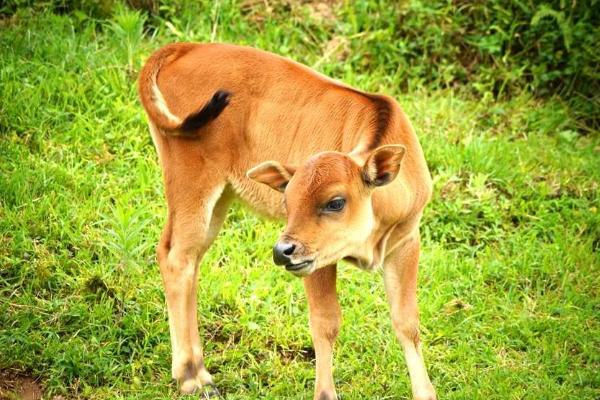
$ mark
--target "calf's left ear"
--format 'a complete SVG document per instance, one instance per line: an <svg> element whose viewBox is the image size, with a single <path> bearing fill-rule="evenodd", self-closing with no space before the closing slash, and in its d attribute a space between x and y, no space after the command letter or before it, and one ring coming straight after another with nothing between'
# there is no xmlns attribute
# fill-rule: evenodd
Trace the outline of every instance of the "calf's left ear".
<svg viewBox="0 0 600 400"><path fill-rule="evenodd" d="M363 167L363 178L367 184L374 186L383 186L393 181L399 173L401 162L406 152L406 147L402 145L385 145L377 148L369 155Z"/></svg>
<svg viewBox="0 0 600 400"><path fill-rule="evenodd" d="M285 166L275 161L266 161L247 171L246 176L255 181L261 183L266 184L272 188L281 192L284 192L285 188L295 171L295 167Z"/></svg>

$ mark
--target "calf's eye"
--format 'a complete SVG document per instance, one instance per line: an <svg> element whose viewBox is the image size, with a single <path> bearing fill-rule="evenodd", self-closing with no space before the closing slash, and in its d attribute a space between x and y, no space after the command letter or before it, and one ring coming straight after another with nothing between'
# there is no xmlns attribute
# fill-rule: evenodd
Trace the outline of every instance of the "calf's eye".
<svg viewBox="0 0 600 400"><path fill-rule="evenodd" d="M336 197L331 200L325 205L324 210L324 211L329 212L338 212L342 210L344 208L346 201L344 198L340 197Z"/></svg>

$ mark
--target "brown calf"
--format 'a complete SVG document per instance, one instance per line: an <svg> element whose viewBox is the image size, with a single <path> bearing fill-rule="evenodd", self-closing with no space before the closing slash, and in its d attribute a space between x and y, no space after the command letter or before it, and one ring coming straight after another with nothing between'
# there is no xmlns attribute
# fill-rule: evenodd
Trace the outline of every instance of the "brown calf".
<svg viewBox="0 0 600 400"><path fill-rule="evenodd" d="M332 350L342 319L336 293L336 262L345 259L366 270L382 268L395 332L404 350L412 385L413 396L417 399L435 399L435 393L427 374L420 348L416 286L419 252L419 221L432 189L431 180L419 142L406 116L392 98L364 93L329 79L293 61L255 49L230 45L181 43L165 46L150 57L140 75L139 91L163 171L168 207L168 218L157 251L167 301L172 348L172 374L184 392L200 390L216 393L211 376L205 367L197 326L196 296L198 263L217 235L231 201L236 197L260 213L287 220L287 225L273 251L274 261L296 276L303 276L310 313L310 327L316 354L315 399L336 399L332 371Z"/></svg>

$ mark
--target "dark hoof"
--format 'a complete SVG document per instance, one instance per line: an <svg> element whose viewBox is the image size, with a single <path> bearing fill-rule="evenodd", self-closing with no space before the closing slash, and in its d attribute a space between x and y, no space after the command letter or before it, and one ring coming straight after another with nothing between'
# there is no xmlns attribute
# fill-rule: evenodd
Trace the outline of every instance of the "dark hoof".
<svg viewBox="0 0 600 400"><path fill-rule="evenodd" d="M341 400L341 398L339 394L337 396L331 393L321 392L319 396L318 395L318 400Z"/></svg>
<svg viewBox="0 0 600 400"><path fill-rule="evenodd" d="M202 386L202 393L200 397L202 399L223 399L223 398L218 390L215 385L211 384L207 384Z"/></svg>

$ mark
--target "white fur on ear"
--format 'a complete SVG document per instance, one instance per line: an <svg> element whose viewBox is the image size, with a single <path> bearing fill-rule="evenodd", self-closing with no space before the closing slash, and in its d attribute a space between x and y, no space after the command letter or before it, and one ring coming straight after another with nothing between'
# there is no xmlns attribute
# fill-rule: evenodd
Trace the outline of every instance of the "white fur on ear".
<svg viewBox="0 0 600 400"><path fill-rule="evenodd" d="M399 173L402 160L406 152L406 147L402 145L385 145L377 148L369 155L363 167L363 173L366 183L375 186L383 186L393 181Z"/></svg>

